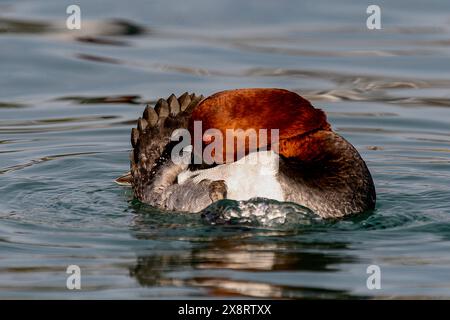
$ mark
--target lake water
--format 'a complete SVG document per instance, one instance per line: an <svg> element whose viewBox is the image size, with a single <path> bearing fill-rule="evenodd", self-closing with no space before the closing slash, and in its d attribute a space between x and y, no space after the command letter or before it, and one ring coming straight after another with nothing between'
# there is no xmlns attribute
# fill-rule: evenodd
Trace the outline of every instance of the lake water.
<svg viewBox="0 0 450 320"><path fill-rule="evenodd" d="M1 1L0 11L0 298L56 298L71 299L248 297L265 298L450 298L450 3L446 1L380 1L382 30L367 30L365 1L238 1L98 1L78 0L82 14L82 30L68 30L65 25L67 1ZM160 213L133 200L130 190L112 183L114 178L128 170L129 133L147 102L187 91L206 95L226 89L245 87L281 87L296 91L327 112L332 127L357 147L371 169L379 198L375 212L340 221L306 224L294 227L211 226L203 223L198 215ZM67 265L80 266L82 291L66 289ZM381 290L369 290L366 285L368 265L379 265L381 272Z"/></svg>

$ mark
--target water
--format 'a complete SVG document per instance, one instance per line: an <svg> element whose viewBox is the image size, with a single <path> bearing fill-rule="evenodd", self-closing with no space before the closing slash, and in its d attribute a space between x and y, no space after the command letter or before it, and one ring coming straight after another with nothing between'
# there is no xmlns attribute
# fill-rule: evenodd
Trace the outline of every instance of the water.
<svg viewBox="0 0 450 320"><path fill-rule="evenodd" d="M79 1L82 12L82 31L70 31L65 28L65 10L70 1L7 1L0 1L0 298L188 298L211 297L333 298L450 298L450 94L450 6L448 1L380 1L383 30L369 31L365 26L367 4L359 1L281 1L225 1L161 2ZM287 227L236 224L224 226L207 225L196 215L164 214L132 200L131 190L113 184L113 179L128 170L129 131L147 102L187 91L207 95L216 91L242 87L282 87L298 92L326 111L333 128L356 146L372 171L379 197L375 212L340 221L300 223ZM72 264L81 266L82 291L66 290L66 267ZM381 290L368 290L366 267L374 264L382 268Z"/></svg>

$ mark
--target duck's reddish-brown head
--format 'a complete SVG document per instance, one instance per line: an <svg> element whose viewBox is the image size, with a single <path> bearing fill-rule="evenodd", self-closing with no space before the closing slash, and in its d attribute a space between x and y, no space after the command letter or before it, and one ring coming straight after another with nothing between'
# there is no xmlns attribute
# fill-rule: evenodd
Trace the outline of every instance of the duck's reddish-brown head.
<svg viewBox="0 0 450 320"><path fill-rule="evenodd" d="M314 108L308 101L297 94L283 89L251 88L253 89L241 89L219 92L207 98L196 107L191 116L189 126L192 136L194 132L194 121L201 121L203 143L206 145L212 142L207 135L203 135L207 129L219 129L225 140L227 129L238 130L244 130L253 129L257 132L262 129L267 129L269 136L271 129L279 129L279 153L287 157L295 157L301 159L306 159L316 153L314 145L301 138L307 134L319 130L331 131L331 129L322 110ZM224 141L223 148L223 159L230 159L230 155L233 154L233 159L237 160L235 152L236 148L235 142L231 144ZM262 147L264 143L270 142L270 135L266 141L258 141L258 147ZM251 151L246 142L246 154Z"/></svg>

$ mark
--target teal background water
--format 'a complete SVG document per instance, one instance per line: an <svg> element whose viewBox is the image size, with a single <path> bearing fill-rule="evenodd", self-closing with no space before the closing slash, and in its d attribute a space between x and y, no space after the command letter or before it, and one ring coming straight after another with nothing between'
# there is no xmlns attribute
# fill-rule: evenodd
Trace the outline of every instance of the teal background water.
<svg viewBox="0 0 450 320"><path fill-rule="evenodd" d="M382 11L382 30L369 31L365 24L369 2L361 1L174 1L77 1L82 11L82 31L72 31L65 29L66 8L70 1L0 1L0 298L70 298L191 298L210 297L303 298L450 298L450 3L446 1L377 1ZM289 229L240 226L208 226L196 215L163 214L132 201L130 190L114 185L113 179L128 169L129 132L147 102L187 91L208 95L216 91L242 87L281 87L296 91L327 112L332 127L356 146L371 169L379 196L375 212L343 221L311 224ZM66 290L66 267L71 264L82 267L81 291ZM381 290L368 290L366 268L373 263L381 267Z"/></svg>

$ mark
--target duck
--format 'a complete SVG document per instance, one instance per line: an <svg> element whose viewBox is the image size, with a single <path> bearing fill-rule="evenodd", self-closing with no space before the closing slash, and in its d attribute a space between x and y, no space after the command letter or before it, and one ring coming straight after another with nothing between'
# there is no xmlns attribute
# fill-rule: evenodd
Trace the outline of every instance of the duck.
<svg viewBox="0 0 450 320"><path fill-rule="evenodd" d="M309 209L321 218L328 219L342 218L375 209L376 191L371 174L364 160L353 145L332 129L323 110L314 107L308 100L289 90L276 88L244 88L218 92L208 97L187 92L178 97L173 94L166 99L159 99L154 106L148 105L131 132L130 172L116 179L116 183L131 185L135 198L158 209L170 211L200 212L212 204L223 199L246 200L258 197L296 203ZM216 137L211 138L210 130L225 137L230 132L271 132L264 140L259 135L255 146L245 140L242 152L237 152L235 136L218 144ZM196 161L207 148L213 149L214 162ZM190 137L180 150L180 140L174 134L183 131ZM183 161L174 161L175 148ZM200 136L200 143L195 144L193 137ZM210 148L215 143L217 148Z"/></svg>

